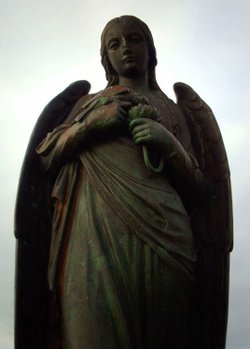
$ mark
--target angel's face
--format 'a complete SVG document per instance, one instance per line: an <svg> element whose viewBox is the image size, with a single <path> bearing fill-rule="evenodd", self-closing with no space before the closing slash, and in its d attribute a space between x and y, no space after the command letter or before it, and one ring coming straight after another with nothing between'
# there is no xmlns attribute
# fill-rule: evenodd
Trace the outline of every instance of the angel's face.
<svg viewBox="0 0 250 349"><path fill-rule="evenodd" d="M117 72L118 76L131 78L141 76L146 74L148 69L149 55L148 51L148 47L145 36L139 27L134 23L128 20L124 21L116 22L110 27L105 36L105 44L108 57L113 69Z"/></svg>

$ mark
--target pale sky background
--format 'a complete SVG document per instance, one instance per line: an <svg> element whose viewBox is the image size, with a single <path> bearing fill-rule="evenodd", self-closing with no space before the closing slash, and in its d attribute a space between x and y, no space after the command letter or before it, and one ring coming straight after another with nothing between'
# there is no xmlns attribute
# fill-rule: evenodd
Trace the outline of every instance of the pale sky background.
<svg viewBox="0 0 250 349"><path fill-rule="evenodd" d="M229 316L227 349L250 349L250 343L250 189L249 185L250 173L249 139L250 129L250 79L249 68L250 46L250 0L244 0L126 0L70 0L42 0L0 0L0 71L1 83L0 104L1 132L0 143L1 155L0 178L0 237L0 349L13 349L13 312L15 241L13 234L13 221L14 205L20 169L31 131L41 111L50 99L75 80L86 79L92 84L92 91L96 92L105 86L105 76L100 61L100 34L107 21L114 17L126 14L136 15L147 23L153 34L158 57L157 78L159 85L173 99L172 85L179 80L191 85L212 108L220 126L228 154L232 176L235 236L235 246L231 260L230 310Z"/></svg>

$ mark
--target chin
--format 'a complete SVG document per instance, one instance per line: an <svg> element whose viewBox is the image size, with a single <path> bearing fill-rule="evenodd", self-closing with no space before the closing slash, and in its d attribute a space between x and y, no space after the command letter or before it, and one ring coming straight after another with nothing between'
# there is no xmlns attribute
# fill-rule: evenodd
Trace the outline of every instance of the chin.
<svg viewBox="0 0 250 349"><path fill-rule="evenodd" d="M144 72L136 66L134 66L136 65L129 67L120 74L118 74L126 78L137 78L144 75L146 73Z"/></svg>

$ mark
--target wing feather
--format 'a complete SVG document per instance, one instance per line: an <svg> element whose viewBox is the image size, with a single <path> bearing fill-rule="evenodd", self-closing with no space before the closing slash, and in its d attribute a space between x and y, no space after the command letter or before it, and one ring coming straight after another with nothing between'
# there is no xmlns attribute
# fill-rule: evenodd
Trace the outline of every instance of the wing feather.
<svg viewBox="0 0 250 349"><path fill-rule="evenodd" d="M206 179L210 183L212 188L210 198L195 208L196 214L192 220L192 224L197 246L197 262L195 292L190 317L191 349L201 348L206 349L225 349L228 307L229 271L229 253L232 249L233 241L232 204L229 166L223 140L218 125L211 109L190 86L178 82L174 86L178 104L182 110L189 126L193 145L200 167Z"/></svg>
<svg viewBox="0 0 250 349"><path fill-rule="evenodd" d="M78 99L89 92L90 84L83 80L74 82L52 100L45 108L38 119L29 142L24 160L20 177L16 203L15 218L15 236L17 237L16 260L16 276L15 287L16 291L15 308L15 349L22 349L30 348L41 349L47 347L48 343L48 319L49 297L47 282L47 271L48 255L50 236L51 213L50 208L50 195L53 179L43 175L38 158L35 152L36 147L47 134L64 121Z"/></svg>

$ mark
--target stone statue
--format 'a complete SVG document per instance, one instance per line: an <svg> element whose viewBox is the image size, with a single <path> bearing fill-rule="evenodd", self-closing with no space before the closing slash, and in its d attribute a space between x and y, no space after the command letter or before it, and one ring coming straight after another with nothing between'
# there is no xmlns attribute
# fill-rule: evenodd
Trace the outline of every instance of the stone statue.
<svg viewBox="0 0 250 349"><path fill-rule="evenodd" d="M112 20L106 25L101 38L101 56L108 83L105 89L95 94L89 94L90 84L86 81L78 81L72 84L48 104L38 120L30 141L22 170L16 208L17 263L16 284L16 349L60 349L163 349L225 349L227 318L229 253L232 247L232 222L229 168L221 135L211 110L190 87L182 83L175 84L177 104L168 98L159 87L155 78L156 54L152 36L145 23L133 16L123 16Z"/></svg>

